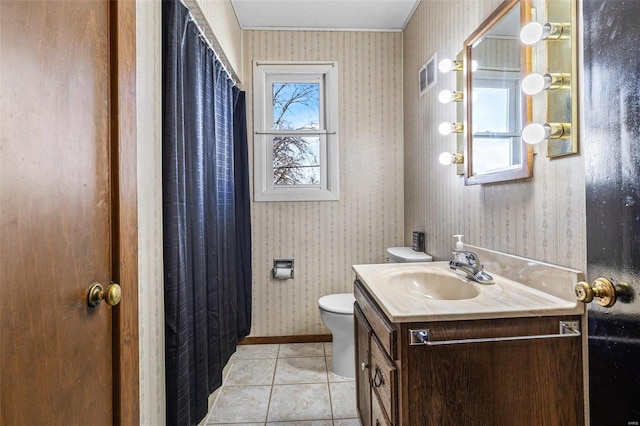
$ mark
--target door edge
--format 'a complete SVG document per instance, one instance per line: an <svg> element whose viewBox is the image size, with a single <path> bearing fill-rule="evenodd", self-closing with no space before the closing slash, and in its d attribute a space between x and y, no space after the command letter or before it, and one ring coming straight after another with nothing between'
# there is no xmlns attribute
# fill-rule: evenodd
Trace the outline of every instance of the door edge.
<svg viewBox="0 0 640 426"><path fill-rule="evenodd" d="M111 134L113 219L113 280L119 283L122 289L122 301L113 312L113 425L136 425L140 424L139 377L138 284L138 230L137 193L137 134L136 111L136 8L135 1L127 0L110 1L111 97Z"/></svg>

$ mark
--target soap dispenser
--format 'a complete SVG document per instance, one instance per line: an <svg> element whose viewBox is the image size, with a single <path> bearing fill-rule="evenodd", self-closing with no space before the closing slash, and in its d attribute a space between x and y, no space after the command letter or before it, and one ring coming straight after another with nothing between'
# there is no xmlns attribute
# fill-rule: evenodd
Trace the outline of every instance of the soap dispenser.
<svg viewBox="0 0 640 426"><path fill-rule="evenodd" d="M454 238L458 238L457 239L455 246L455 251L459 251L464 250L464 245L462 241L463 235L457 234L459 235L453 235Z"/></svg>

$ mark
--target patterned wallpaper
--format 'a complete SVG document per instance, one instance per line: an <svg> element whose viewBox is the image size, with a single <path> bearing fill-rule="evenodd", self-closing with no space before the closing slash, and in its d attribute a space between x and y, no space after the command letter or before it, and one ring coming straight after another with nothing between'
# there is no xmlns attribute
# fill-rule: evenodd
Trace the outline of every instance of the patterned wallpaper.
<svg viewBox="0 0 640 426"><path fill-rule="evenodd" d="M236 75L234 77L242 79L243 72L242 65L242 42L243 32L240 27L230 0L184 0L184 2L192 13L203 30L216 51L229 70L229 71Z"/></svg>
<svg viewBox="0 0 640 426"><path fill-rule="evenodd" d="M438 260L449 260L453 242L452 234L464 234L467 243L585 271L586 258L584 202L584 159L579 155L550 160L546 156L546 147L543 142L534 158L534 174L532 179L481 186L464 186L463 178L456 175L453 167L439 165L438 156L443 151L452 152L455 148L454 136L441 136L437 130L438 123L455 118L455 105L441 105L436 98L440 90L455 88L455 75L438 73L436 86L422 97L418 96L416 85L417 71L436 51L439 59L447 57L452 58L462 49L464 40L502 1L496 0L449 1L434 0L421 2L403 34L404 68L404 189L405 239L409 240L412 230L424 230L426 234L426 250Z"/></svg>
<svg viewBox="0 0 640 426"><path fill-rule="evenodd" d="M261 31L245 31L244 36L244 87L247 91L247 99L251 100L252 60L318 61L326 60L339 61L339 146L340 200L336 202L270 202L252 203L253 271L253 301L252 336L271 336L321 334L329 333L322 323L317 306L318 298L327 294L352 291L353 274L351 264L384 262L384 248L403 244L403 206L402 37L402 33L354 32ZM283 281L272 280L270 274L274 258L295 258L295 279ZM248 113L249 136L252 133L252 108L249 104Z"/></svg>

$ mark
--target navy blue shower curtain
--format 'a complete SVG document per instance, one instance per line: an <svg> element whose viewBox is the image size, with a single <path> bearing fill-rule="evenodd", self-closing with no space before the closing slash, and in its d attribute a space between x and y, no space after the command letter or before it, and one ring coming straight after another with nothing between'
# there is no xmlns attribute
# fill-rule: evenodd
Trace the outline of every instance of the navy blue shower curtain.
<svg viewBox="0 0 640 426"><path fill-rule="evenodd" d="M236 224L241 224L236 229L237 269L239 273L238 280L238 302L243 305L237 308L244 313L238 316L238 335L244 337L250 333L252 307L251 280L251 231L249 169L248 154L248 144L246 118L246 93L234 87L234 93L235 105L233 114L234 164L235 169L236 213Z"/></svg>
<svg viewBox="0 0 640 426"><path fill-rule="evenodd" d="M190 18L189 10L178 1L163 1L163 203L167 425L195 425L207 415L209 394L222 384L222 368L235 350L237 341L249 333L251 312L251 254L246 126L244 93L236 88Z"/></svg>

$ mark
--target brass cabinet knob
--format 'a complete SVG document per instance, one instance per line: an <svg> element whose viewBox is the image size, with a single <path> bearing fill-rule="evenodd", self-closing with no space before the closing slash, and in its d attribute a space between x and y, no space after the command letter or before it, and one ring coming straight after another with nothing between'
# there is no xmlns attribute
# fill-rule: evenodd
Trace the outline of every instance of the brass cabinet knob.
<svg viewBox="0 0 640 426"><path fill-rule="evenodd" d="M595 280L592 285L583 281L579 282L575 287L575 293L579 301L585 303L589 303L595 298L598 304L604 307L611 307L616 301L616 291L614 286L608 279L600 277Z"/></svg>
<svg viewBox="0 0 640 426"><path fill-rule="evenodd" d="M115 306L119 304L122 295L121 288L118 284L113 282L107 286L106 292L101 284L97 283L92 284L90 288L89 288L87 301L89 306L94 307L98 305L103 300L111 306Z"/></svg>

